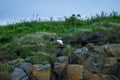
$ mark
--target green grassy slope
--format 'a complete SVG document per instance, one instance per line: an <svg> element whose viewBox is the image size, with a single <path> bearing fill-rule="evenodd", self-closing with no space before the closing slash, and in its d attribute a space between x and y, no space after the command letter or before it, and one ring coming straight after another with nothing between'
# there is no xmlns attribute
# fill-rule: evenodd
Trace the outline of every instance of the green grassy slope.
<svg viewBox="0 0 120 80"><path fill-rule="evenodd" d="M102 15L97 15L89 19L84 20L80 19L80 15L74 15L74 13L71 17L65 18L65 21L41 21L21 22L22 23L11 24L4 26L0 26L0 61L4 62L6 63L1 65L3 66L0 66L0 72L1 80L5 79L12 71L10 65L14 66L15 65L19 65L21 62L26 61L36 63L44 64L49 63L50 60L55 61L55 59L54 55L51 55L51 50L57 46L57 42L56 41L52 42L49 41L50 37L54 35L56 39L58 36L67 37L75 37L81 34L81 33L90 32L95 32L99 31L103 32L107 34L110 41L113 42L120 42L120 15L115 12L112 13L107 16L103 13L100 14ZM67 43L63 51L64 55L68 55L69 49L70 51L70 47ZM80 45L74 45L76 46L72 46L72 50L73 49L77 47L80 47ZM15 60L16 62L12 63L8 61ZM21 54L19 56L15 55L17 54ZM9 62L9 66L8 64Z"/></svg>
<svg viewBox="0 0 120 80"><path fill-rule="evenodd" d="M40 21L22 22L20 23L12 24L4 26L0 26L0 60L10 60L19 58L23 58L29 60L28 57L35 56L35 54L42 52L45 53L50 53L50 52L54 46L55 47L57 44L56 42L50 43L49 40L52 35L56 36L69 37L74 37L80 35L81 33L88 32L92 32L101 31L107 34L111 42L120 42L120 15L114 12L107 16L103 13L100 14L102 15L96 15L96 16L91 18L91 19L82 20L79 15L74 15L74 13L71 17L65 18L65 21ZM22 54L19 57L14 54L16 52L14 51L18 51Z"/></svg>

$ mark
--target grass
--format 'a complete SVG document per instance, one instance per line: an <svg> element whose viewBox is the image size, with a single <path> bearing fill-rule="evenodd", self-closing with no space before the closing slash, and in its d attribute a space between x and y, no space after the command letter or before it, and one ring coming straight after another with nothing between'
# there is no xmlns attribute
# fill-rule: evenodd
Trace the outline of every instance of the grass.
<svg viewBox="0 0 120 80"><path fill-rule="evenodd" d="M57 59L54 54L50 53L38 52L36 53L34 53L34 55L29 57L25 59L25 61L33 63L45 64L49 64L48 63L57 61Z"/></svg>
<svg viewBox="0 0 120 80"><path fill-rule="evenodd" d="M0 66L0 80L7 80L7 79L10 75L11 74L13 69L12 68L12 67L7 64L3 64L1 65Z"/></svg>
<svg viewBox="0 0 120 80"><path fill-rule="evenodd" d="M56 39L59 36L69 38L75 38L81 34L84 33L88 33L100 31L103 32L108 35L108 37L111 43L119 43L120 41L120 14L118 14L115 12L113 12L108 15L106 15L103 11L100 15L92 16L92 17L85 20L80 19L80 15L76 15L74 14L71 16L64 19L66 20L62 21L35 21L27 22L27 21L14 24L9 24L4 26L0 26L0 61L5 62L12 60L16 60L16 63L12 65L18 64L24 61L35 63L45 64L56 61L56 59L55 55L51 54L52 49L56 47L57 46L57 42L55 41L51 42L49 41L51 36L55 36ZM2 64L0 67L0 80L3 80L8 77L12 70L10 66L7 64ZM70 51L75 49L79 47L81 47L81 45L75 45L71 47L69 44L65 45L63 52L66 57L70 52ZM17 56L15 52L17 52L16 51L20 53L20 56ZM103 43L101 42L98 44L100 45Z"/></svg>
<svg viewBox="0 0 120 80"><path fill-rule="evenodd" d="M37 55L32 53L42 52L47 53L51 53L51 51L54 47L58 46L57 45L56 41L52 42L49 41L50 37L54 35L56 39L58 36L65 37L71 37L75 38L76 37L82 33L88 33L100 31L105 33L108 35L110 42L115 43L116 43L120 42L120 34L119 36L120 30L120 14L118 14L115 12L113 12L108 15L106 15L103 11L101 14L94 16L85 20L81 19L80 16L81 15L76 15L74 14L71 16L64 19L66 20L62 21L35 21L27 22L27 21L19 23L13 24L9 24L4 26L0 26L0 60L5 61L11 60L19 58L23 58L24 59ZM69 54L67 53L69 49L70 48L66 47L65 46L64 53L65 55ZM20 56L16 56L15 51L17 51L21 53L21 55ZM73 49L77 47L81 47L80 46L77 45L73 46ZM103 42L99 43L102 44L102 43Z"/></svg>

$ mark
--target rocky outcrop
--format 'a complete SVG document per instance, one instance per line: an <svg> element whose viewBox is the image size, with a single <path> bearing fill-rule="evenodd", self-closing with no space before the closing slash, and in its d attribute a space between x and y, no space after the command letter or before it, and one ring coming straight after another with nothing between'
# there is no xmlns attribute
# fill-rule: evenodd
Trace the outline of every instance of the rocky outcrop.
<svg viewBox="0 0 120 80"><path fill-rule="evenodd" d="M119 52L120 48L120 44L108 44L101 46L93 46L95 45L91 43L81 48L76 49L76 50L71 52L68 57L68 59L64 56L59 56L57 57L58 61L54 63L54 69L52 69L51 64L39 65L35 65L34 63L34 68L33 70L30 63L23 62L19 67L16 67L11 75L11 80L31 80L35 80L31 78L32 73L34 77L36 77L37 80L49 80L51 77L52 75L52 79L51 80L55 79L58 80L63 80L67 78L67 80L120 80L120 54ZM69 62L68 64L67 61ZM66 62L67 64L66 66Z"/></svg>
<svg viewBox="0 0 120 80"><path fill-rule="evenodd" d="M36 79L32 77L32 65L29 63L23 62L19 67L15 67L12 74L10 76L10 80L34 80Z"/></svg>
<svg viewBox="0 0 120 80"><path fill-rule="evenodd" d="M87 71L84 72L88 72L83 76L87 76L85 77L90 79L88 80L102 80L102 77L100 76L105 75L109 75L103 79L106 80L110 80L108 79L113 80L111 79L115 80L119 80L120 78L120 51L119 53L120 48L120 44L107 44L102 46L97 46L91 45L93 46L88 46L77 49L72 53L68 56L70 56L69 59L70 60L69 64L73 64L73 65L77 63L78 64L82 65L85 68L83 69ZM95 76L96 74L96 78Z"/></svg>
<svg viewBox="0 0 120 80"><path fill-rule="evenodd" d="M108 38L107 34L106 34L102 32L93 32L91 33L84 33L77 36L71 37L65 37L62 39L65 44L71 44L69 45L79 44L86 45L87 43L91 43L95 44L100 43L109 43L110 42Z"/></svg>
<svg viewBox="0 0 120 80"><path fill-rule="evenodd" d="M73 38L69 37L71 38L65 37L67 38L63 38L63 42L66 44L68 44L72 45L77 44L77 39Z"/></svg>
<svg viewBox="0 0 120 80"><path fill-rule="evenodd" d="M102 32L97 32L93 33L87 33L81 34L78 38L78 43L82 43L80 44L85 45L88 43L95 43L102 42L107 43L108 42L108 38L106 34Z"/></svg>

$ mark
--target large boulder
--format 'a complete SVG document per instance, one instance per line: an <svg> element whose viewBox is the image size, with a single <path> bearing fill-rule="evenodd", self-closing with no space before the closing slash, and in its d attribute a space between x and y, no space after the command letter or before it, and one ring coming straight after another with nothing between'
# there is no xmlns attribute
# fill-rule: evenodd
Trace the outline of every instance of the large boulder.
<svg viewBox="0 0 120 80"><path fill-rule="evenodd" d="M68 65L67 67L67 71L68 79L66 80L79 80L83 78L84 67L82 65L78 65L76 64L74 65Z"/></svg>
<svg viewBox="0 0 120 80"><path fill-rule="evenodd" d="M85 67L84 68L93 73L99 75L101 75L102 72L102 68L103 64L102 60L98 58L95 58L90 56L81 64Z"/></svg>
<svg viewBox="0 0 120 80"><path fill-rule="evenodd" d="M63 37L63 42L66 44L71 44L72 45L77 44L77 39L69 37L70 38L66 37L64 39Z"/></svg>
<svg viewBox="0 0 120 80"><path fill-rule="evenodd" d="M69 62L71 64L77 64L75 63L80 64L89 56L90 53L88 53L88 48L86 47L82 47L84 48L79 48L74 51L73 53L69 54L69 58L68 56Z"/></svg>
<svg viewBox="0 0 120 80"><path fill-rule="evenodd" d="M108 42L108 38L106 34L102 32L96 32L94 33L84 33L79 36L77 41L79 41L77 42L83 44L81 45L86 45L88 43L93 43L104 42L104 43Z"/></svg>
<svg viewBox="0 0 120 80"><path fill-rule="evenodd" d="M28 80L28 76L26 74L23 69L19 68L15 68L13 72L10 77L10 80Z"/></svg>

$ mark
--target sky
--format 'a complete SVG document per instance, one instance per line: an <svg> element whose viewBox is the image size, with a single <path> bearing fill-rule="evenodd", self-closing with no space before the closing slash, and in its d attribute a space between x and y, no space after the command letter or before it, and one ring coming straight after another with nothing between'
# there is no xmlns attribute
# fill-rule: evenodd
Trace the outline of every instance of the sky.
<svg viewBox="0 0 120 80"><path fill-rule="evenodd" d="M98 14L104 11L108 13L112 12L113 10L119 12L120 12L120 0L0 0L0 24L3 25L9 23L17 22L18 20L18 22L23 19L29 20L33 18L33 15L37 15L38 14L37 18L38 17L40 17L42 19L50 19L51 15L54 19L63 18L64 16L68 16L68 17L73 14L81 14L81 17L84 18L86 17L84 16L86 16L90 17L88 16L95 15L97 12Z"/></svg>

